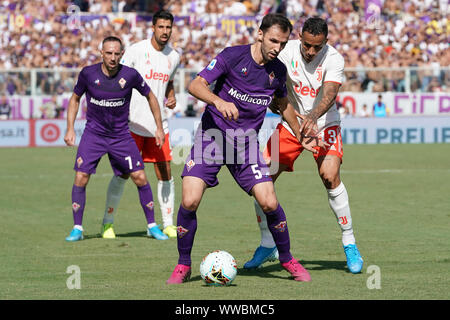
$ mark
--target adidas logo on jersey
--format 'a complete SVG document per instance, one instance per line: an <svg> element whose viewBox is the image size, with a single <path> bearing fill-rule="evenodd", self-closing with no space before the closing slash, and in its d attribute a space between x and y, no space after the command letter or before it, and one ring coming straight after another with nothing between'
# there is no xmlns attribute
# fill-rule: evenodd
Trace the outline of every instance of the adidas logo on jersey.
<svg viewBox="0 0 450 320"><path fill-rule="evenodd" d="M299 81L299 83L294 85L294 91L298 94L306 97L307 96L309 95L310 97L315 98L318 94L320 90L321 87L320 87L316 90L305 85L306 86L303 86L301 81Z"/></svg>

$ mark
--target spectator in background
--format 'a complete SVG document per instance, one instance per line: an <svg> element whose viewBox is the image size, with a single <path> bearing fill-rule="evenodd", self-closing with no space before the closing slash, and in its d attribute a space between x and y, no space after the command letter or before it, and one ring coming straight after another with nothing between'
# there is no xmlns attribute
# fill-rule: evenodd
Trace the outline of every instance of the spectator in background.
<svg viewBox="0 0 450 320"><path fill-rule="evenodd" d="M382 102L382 95L378 95L378 101L374 104L373 109L373 113L374 117L386 117L389 115L389 111L384 102Z"/></svg>
<svg viewBox="0 0 450 320"><path fill-rule="evenodd" d="M0 24L0 69L23 68L81 67L99 62L97 54L101 40L109 34L121 34L127 48L129 44L151 37L149 20L115 19L105 15L110 12L135 12L153 14L156 8L163 6L173 12L175 17L189 17L175 21L173 40L174 48L189 53L189 60L182 61L182 67L196 68L203 65L219 52L217 48L252 42L255 35L251 27L247 26L247 30L237 27L231 32L220 24L224 11L233 16L242 15L246 6L246 15L252 16L283 10L300 25L310 16L319 15L328 21L330 29L328 43L343 53L347 68L364 67L385 67L386 71L371 71L345 72L347 79L341 90L358 92L407 91L426 91L430 86L431 77L437 77L443 91L449 91L449 71L439 71L441 67L450 65L450 46L448 41L450 26L445 8L440 7L440 1L404 0L384 0L378 24L370 25L364 18L365 0L142 0L47 0L23 1L1 0L0 12L25 16L25 27L15 27L9 23ZM70 29L65 16L70 3L77 4L84 15L79 29ZM433 73L413 70L410 74L410 88L406 88L404 71L389 70L390 67L407 67L412 66L433 67ZM7 83L10 94L21 94L28 91L26 86L20 85L20 80ZM49 84L43 78L44 90L48 94ZM84 12L89 12L99 16L85 18ZM201 46L196 45L201 38ZM3 81L0 86L6 86Z"/></svg>
<svg viewBox="0 0 450 320"><path fill-rule="evenodd" d="M370 117L371 117L371 112L368 110L367 105L368 104L363 104L363 106L361 110L359 111L358 116L361 117L365 117L363 118Z"/></svg>
<svg viewBox="0 0 450 320"><path fill-rule="evenodd" d="M61 107L58 107L57 102L57 96L55 95L51 97L51 99L44 103L40 108L41 114L41 118L44 119L49 119L58 118L61 112Z"/></svg>
<svg viewBox="0 0 450 320"><path fill-rule="evenodd" d="M0 98L0 120L7 120L10 118L11 108L11 107L5 95Z"/></svg>

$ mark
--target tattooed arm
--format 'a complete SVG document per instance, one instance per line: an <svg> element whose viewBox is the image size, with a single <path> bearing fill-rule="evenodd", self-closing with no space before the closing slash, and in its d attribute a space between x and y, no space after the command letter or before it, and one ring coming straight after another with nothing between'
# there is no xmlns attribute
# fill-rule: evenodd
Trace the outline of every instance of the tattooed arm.
<svg viewBox="0 0 450 320"><path fill-rule="evenodd" d="M336 82L325 82L320 90L323 90L323 96L321 100L314 109L312 109L310 113L306 115L300 127L300 132L305 135L315 135L317 132L317 120L330 109L333 105L337 96L341 84Z"/></svg>

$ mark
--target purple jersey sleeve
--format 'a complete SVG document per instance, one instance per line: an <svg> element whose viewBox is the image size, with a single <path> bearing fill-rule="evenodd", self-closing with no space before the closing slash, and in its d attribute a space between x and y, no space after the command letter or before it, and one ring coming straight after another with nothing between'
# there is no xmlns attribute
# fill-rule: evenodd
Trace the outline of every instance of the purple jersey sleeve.
<svg viewBox="0 0 450 320"><path fill-rule="evenodd" d="M281 79L280 80L280 84L276 90L274 94L276 97L281 98L286 97L287 95L286 78L286 76L285 76Z"/></svg>
<svg viewBox="0 0 450 320"><path fill-rule="evenodd" d="M85 78L85 68L83 68L80 73L78 77L78 79L73 91L76 95L80 96L80 97L86 92L87 86Z"/></svg>
<svg viewBox="0 0 450 320"><path fill-rule="evenodd" d="M222 75L228 73L228 69L226 61L226 59L224 59L225 52L223 51L212 60L211 61L208 66L201 71L198 75L205 79L209 84L213 83L216 80Z"/></svg>
<svg viewBox="0 0 450 320"><path fill-rule="evenodd" d="M140 74L134 69L133 69L135 72L135 82L133 87L142 95L144 96L148 96L148 95L151 91L151 89L147 84Z"/></svg>

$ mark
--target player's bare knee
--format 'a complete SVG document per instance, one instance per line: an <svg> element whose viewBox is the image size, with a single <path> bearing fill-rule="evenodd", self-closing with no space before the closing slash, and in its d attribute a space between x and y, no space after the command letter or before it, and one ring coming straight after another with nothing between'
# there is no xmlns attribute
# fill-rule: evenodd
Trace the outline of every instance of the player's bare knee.
<svg viewBox="0 0 450 320"><path fill-rule="evenodd" d="M261 208L265 213L274 211L276 210L278 206L278 202L276 198L271 199L270 197L269 199L265 199L260 201L259 203Z"/></svg>
<svg viewBox="0 0 450 320"><path fill-rule="evenodd" d="M148 183L144 170L140 170L130 173L130 176L133 182L139 187L141 187L147 184Z"/></svg>
<svg viewBox="0 0 450 320"><path fill-rule="evenodd" d="M90 176L90 174L84 172L78 171L77 171L75 175L74 185L75 185L79 187L85 187L88 183Z"/></svg>
<svg viewBox="0 0 450 320"><path fill-rule="evenodd" d="M181 205L187 210L192 211L196 211L199 205L200 201L200 200L193 197L185 196L183 196Z"/></svg>
<svg viewBox="0 0 450 320"><path fill-rule="evenodd" d="M321 176L321 178L325 187L328 189L333 189L337 187L340 183L340 180L338 175L327 173L322 173Z"/></svg>

